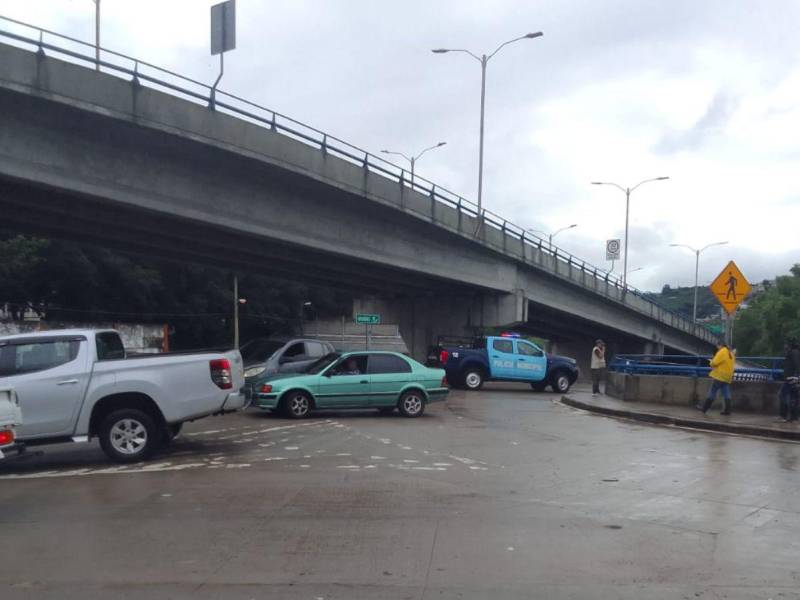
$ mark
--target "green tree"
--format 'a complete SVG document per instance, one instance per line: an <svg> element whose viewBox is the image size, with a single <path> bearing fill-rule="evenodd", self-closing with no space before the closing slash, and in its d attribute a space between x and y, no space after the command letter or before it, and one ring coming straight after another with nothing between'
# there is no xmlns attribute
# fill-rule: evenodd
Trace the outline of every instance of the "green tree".
<svg viewBox="0 0 800 600"><path fill-rule="evenodd" d="M0 304L11 303L14 318L20 318L25 307L34 307L50 321L167 323L172 331L172 348L183 349L229 345L233 338L232 272L220 268L131 255L100 247L59 240L45 240L0 231ZM240 297L248 299L240 312L240 329L243 341L256 336L295 332L299 326L304 302L311 302L313 306L304 316L325 318L346 314L352 305L350 295L324 288L277 280L261 273L241 272L239 276Z"/></svg>
<svg viewBox="0 0 800 600"><path fill-rule="evenodd" d="M775 283L753 298L746 309L741 310L737 316L734 330L736 343L740 355L782 355L784 348L784 344L787 339L792 338L800 340L800 263L791 268L791 275L777 277Z"/></svg>

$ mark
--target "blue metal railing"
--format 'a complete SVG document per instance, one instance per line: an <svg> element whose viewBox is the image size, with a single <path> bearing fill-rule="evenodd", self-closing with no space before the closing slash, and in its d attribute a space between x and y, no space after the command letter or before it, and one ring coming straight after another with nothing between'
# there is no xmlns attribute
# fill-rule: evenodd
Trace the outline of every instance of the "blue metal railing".
<svg viewBox="0 0 800 600"><path fill-rule="evenodd" d="M635 375L658 375L696 377L707 377L711 369L709 363L711 356L674 355L616 355L609 365L609 371ZM780 357L736 357L736 366L734 374L734 381L777 381L782 379L782 369L784 358Z"/></svg>
<svg viewBox="0 0 800 600"><path fill-rule="evenodd" d="M704 325L694 323L692 319L655 301L643 292L629 285L624 286L621 278L605 269L593 265L517 225L485 209L479 210L473 202L416 174L412 180L406 169L338 138L280 113L201 82L121 53L101 48L100 61L96 59L93 44L0 15L9 29L0 29L0 35L14 45L25 48L32 47L43 57L46 51L57 53L65 60L79 64L97 66L107 74L129 77L134 85L145 85L214 109L294 139L349 162L431 198L432 206L443 204L458 211L460 224L462 215L478 220L485 226L517 240L522 249L522 260L549 270L552 274L627 305L631 309L708 341L714 341L718 336ZM541 256L550 256L552 267L533 260L531 250L538 251ZM581 273L579 281L571 275L573 267ZM595 285L586 285L585 277L591 277ZM611 289L617 290L616 298L607 292ZM495 246L485 239L475 241ZM502 251L506 250L504 236Z"/></svg>

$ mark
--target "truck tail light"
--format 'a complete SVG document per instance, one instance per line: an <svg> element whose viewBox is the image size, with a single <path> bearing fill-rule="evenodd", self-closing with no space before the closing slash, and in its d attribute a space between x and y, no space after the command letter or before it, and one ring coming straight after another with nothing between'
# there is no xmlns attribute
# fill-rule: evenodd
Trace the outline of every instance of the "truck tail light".
<svg viewBox="0 0 800 600"><path fill-rule="evenodd" d="M230 361L227 359L218 359L209 361L210 375L213 382L221 389L232 389L233 385Z"/></svg>
<svg viewBox="0 0 800 600"><path fill-rule="evenodd" d="M271 393L273 389L271 385L267 384L263 384L259 389L260 393Z"/></svg>
<svg viewBox="0 0 800 600"><path fill-rule="evenodd" d="M5 429L0 431L0 447L12 444L15 438L13 429Z"/></svg>
<svg viewBox="0 0 800 600"><path fill-rule="evenodd" d="M445 365L449 359L449 353L446 349L441 349L439 355L439 360L441 365Z"/></svg>
<svg viewBox="0 0 800 600"><path fill-rule="evenodd" d="M444 376L441 381L440 387L447 388L445 387L449 387L448 381L446 376Z"/></svg>

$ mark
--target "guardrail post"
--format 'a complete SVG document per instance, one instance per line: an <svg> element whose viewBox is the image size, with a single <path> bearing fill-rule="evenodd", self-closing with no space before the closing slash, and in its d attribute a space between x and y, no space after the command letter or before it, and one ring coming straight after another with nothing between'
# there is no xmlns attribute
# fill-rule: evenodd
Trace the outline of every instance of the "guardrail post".
<svg viewBox="0 0 800 600"><path fill-rule="evenodd" d="M323 154L327 154L327 134L324 134L323 137L320 148Z"/></svg>
<svg viewBox="0 0 800 600"><path fill-rule="evenodd" d="M433 183L430 193L431 209L431 218L432 222L436 222L435 204L436 206L435 191L436 186Z"/></svg>
<svg viewBox="0 0 800 600"><path fill-rule="evenodd" d="M459 234L462 230L462 221L463 215L462 206L463 198L459 196L458 199L457 207L458 219L458 228Z"/></svg>
<svg viewBox="0 0 800 600"><path fill-rule="evenodd" d="M133 78L132 78L131 82L134 89L137 89L141 87L141 84L138 75L138 70L139 64L138 60L135 62Z"/></svg>
<svg viewBox="0 0 800 600"><path fill-rule="evenodd" d="M46 55L43 48L43 32L41 29L39 32L39 37L37 55L38 58L44 58Z"/></svg>
<svg viewBox="0 0 800 600"><path fill-rule="evenodd" d="M270 128L273 132L277 129L276 120L276 116L275 112L272 112L272 116L270 124Z"/></svg>

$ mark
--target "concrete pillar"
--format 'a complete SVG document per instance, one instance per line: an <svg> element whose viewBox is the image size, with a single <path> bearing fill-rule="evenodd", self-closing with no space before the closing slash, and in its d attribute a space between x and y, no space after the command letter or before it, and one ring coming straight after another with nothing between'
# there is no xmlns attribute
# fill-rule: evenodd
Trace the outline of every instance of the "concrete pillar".
<svg viewBox="0 0 800 600"><path fill-rule="evenodd" d="M487 329L511 327L526 320L528 303L523 293L519 291L509 294L481 294L444 296L440 294L390 297L360 297L353 301L353 314L361 313L380 314L383 323L396 323L411 355L418 360L424 361L429 347L439 342L440 336L450 336L468 338L485 333Z"/></svg>

